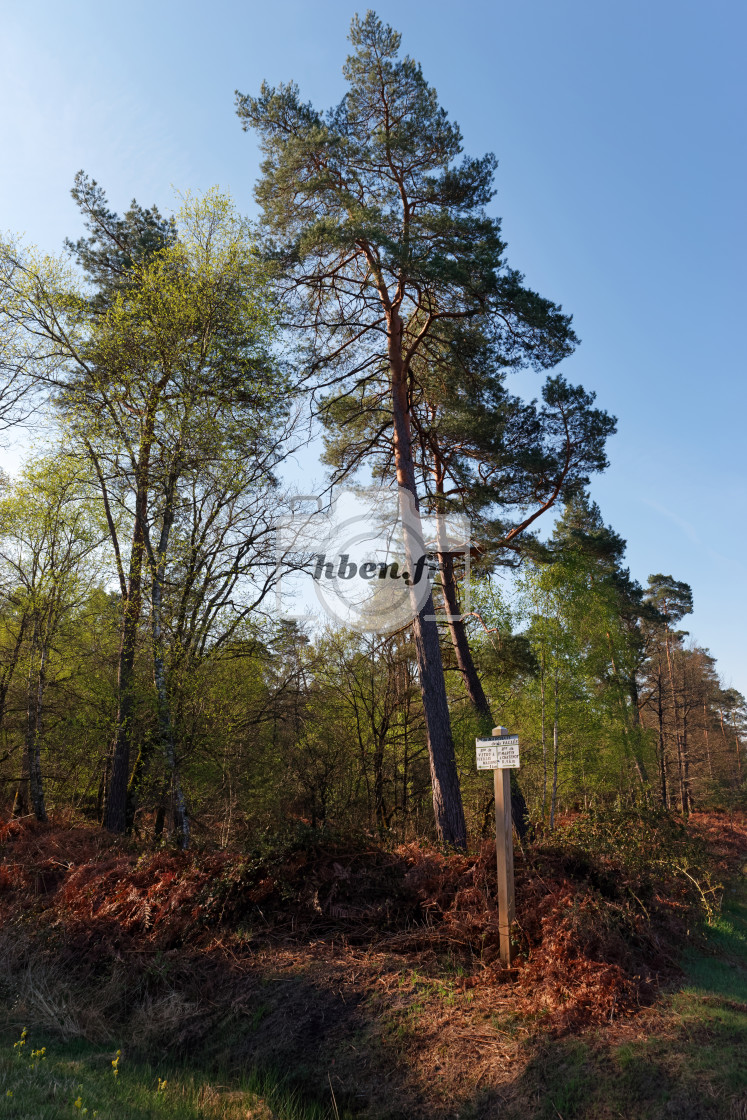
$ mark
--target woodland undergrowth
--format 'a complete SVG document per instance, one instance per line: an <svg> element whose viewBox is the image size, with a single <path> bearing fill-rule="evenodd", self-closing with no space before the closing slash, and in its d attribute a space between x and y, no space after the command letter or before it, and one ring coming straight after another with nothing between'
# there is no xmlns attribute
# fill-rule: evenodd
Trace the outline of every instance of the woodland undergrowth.
<svg viewBox="0 0 747 1120"><path fill-rule="evenodd" d="M423 844L388 845L366 834L344 835L298 827L244 851L151 849L89 828L6 820L0 828L0 995L13 1025L32 1016L65 1037L129 1038L142 1046L184 1052L200 1046L237 1006L242 977L266 966L274 950L294 954L300 968L311 945L315 959L355 953L365 987L365 956L399 955L404 970L449 976L460 991L510 993L512 1007L532 1029L561 1034L635 1013L678 973L678 953L720 906L720 880L747 851L747 821L720 814L693 814L687 823L664 813L637 810L578 815L516 853L515 959L511 970L500 967L493 846L488 841L466 855Z"/></svg>

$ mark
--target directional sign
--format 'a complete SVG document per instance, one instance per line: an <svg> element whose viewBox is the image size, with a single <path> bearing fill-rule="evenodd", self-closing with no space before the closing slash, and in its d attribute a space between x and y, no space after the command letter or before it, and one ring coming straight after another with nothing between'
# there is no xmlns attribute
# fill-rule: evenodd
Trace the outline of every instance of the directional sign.
<svg viewBox="0 0 747 1120"><path fill-rule="evenodd" d="M507 735L476 740L477 756L477 769L519 768L519 740L517 735Z"/></svg>
<svg viewBox="0 0 747 1120"><path fill-rule="evenodd" d="M509 734L506 728L500 725L493 728L492 738L476 740L478 769L493 769L496 822L496 858L498 915L500 956L502 964L507 967L512 963L511 925L515 918L512 816L511 801L511 776L509 769L519 767L519 736Z"/></svg>
<svg viewBox="0 0 747 1120"><path fill-rule="evenodd" d="M499 766L497 746L489 745L480 745L479 739L477 742L477 770L495 769Z"/></svg>

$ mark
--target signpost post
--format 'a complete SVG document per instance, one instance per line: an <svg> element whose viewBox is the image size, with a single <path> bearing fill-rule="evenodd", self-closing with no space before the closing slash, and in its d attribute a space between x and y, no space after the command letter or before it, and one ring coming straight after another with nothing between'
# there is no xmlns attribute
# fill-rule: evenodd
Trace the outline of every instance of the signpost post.
<svg viewBox="0 0 747 1120"><path fill-rule="evenodd" d="M506 728L496 726L490 739L476 739L478 769L493 769L494 775L496 826L496 844L500 955L503 965L509 967L511 960L510 927L515 917L513 849L510 779L511 768L519 768L519 743L518 736L509 735Z"/></svg>

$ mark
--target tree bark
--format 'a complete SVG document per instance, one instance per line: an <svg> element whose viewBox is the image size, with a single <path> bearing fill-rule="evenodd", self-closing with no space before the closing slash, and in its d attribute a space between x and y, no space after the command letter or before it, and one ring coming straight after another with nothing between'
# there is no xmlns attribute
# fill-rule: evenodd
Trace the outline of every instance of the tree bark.
<svg viewBox="0 0 747 1120"><path fill-rule="evenodd" d="M558 725L559 703L558 678L558 672L556 667L554 674L554 709L553 732L553 777L551 798L550 819L549 826L551 832L554 828L557 799L558 773Z"/></svg>
<svg viewBox="0 0 747 1120"><path fill-rule="evenodd" d="M427 732L435 822L438 835L445 843L461 848L466 846L466 827L452 736L441 653L432 595L430 590L424 604L413 619L413 630ZM402 359L402 322L397 311L390 307L388 317L388 338L394 429L394 453L407 560L410 571L414 571L416 562L423 549L412 448L406 379ZM410 590L413 604L417 605L416 588L412 584Z"/></svg>
<svg viewBox="0 0 747 1120"><path fill-rule="evenodd" d="M4 669L0 681L0 727L4 720L8 691L17 667L28 621L26 614L21 617L18 633L16 637L10 659Z"/></svg>
<svg viewBox="0 0 747 1120"><path fill-rule="evenodd" d="M131 771L127 789L126 810L126 829L128 833L133 829L137 810L139 806L140 792L149 769L150 763L157 744L157 739L148 732L141 743Z"/></svg>
<svg viewBox="0 0 747 1120"><path fill-rule="evenodd" d="M706 750L709 774L711 781L713 780L713 770L709 739L708 718L707 705L704 699L703 706L703 724Z"/></svg>
<svg viewBox="0 0 747 1120"><path fill-rule="evenodd" d="M375 736L374 757L373 756L374 779L373 785L374 813L376 824L381 833L387 827L384 799L384 735L378 735L374 732Z"/></svg>
<svg viewBox="0 0 747 1120"><path fill-rule="evenodd" d="M109 778L104 810L104 828L116 833L124 832L127 825L127 795L130 760L131 727L134 708L135 674L135 662L139 625L142 606L142 576L144 541L144 530L142 500L138 497L128 578L127 599L124 604L118 666L118 705L113 746L110 759Z"/></svg>
<svg viewBox="0 0 747 1120"><path fill-rule="evenodd" d="M450 635L458 666L471 704L478 716L484 718L487 727L492 728L493 722L489 704L472 656L464 623L460 617L461 613L455 575L453 558L447 553L440 553L442 589Z"/></svg>
<svg viewBox="0 0 747 1120"><path fill-rule="evenodd" d="M692 801L690 783L690 769L689 756L688 733L688 716L687 707L683 706L682 741L683 774L684 796L684 800L686 807L686 813L692 811Z"/></svg>
<svg viewBox="0 0 747 1120"><path fill-rule="evenodd" d="M680 807L683 814L688 814L688 799L682 741L679 728L679 716L673 674L673 670L669 636L668 622L665 627L665 644L672 702L677 754L680 795Z"/></svg>
<svg viewBox="0 0 747 1120"><path fill-rule="evenodd" d="M494 720L473 658L465 625L462 619L453 558L447 553L440 553L442 589L450 635L457 663L471 704L476 714L485 727L486 732L494 727ZM513 769L511 775L511 804L513 824L520 839L524 840L529 830L529 816L526 801Z"/></svg>
<svg viewBox="0 0 747 1120"><path fill-rule="evenodd" d="M646 765L639 748L639 737L635 729L631 737L627 706L624 693L626 690L631 703L634 730L640 722L638 707L637 686L634 674L625 680L619 675L614 652L614 645L611 634L608 630L606 634L612 669L618 687L617 692L621 713L623 737L627 750L632 758L638 777L645 790L648 784L648 777Z"/></svg>
<svg viewBox="0 0 747 1120"><path fill-rule="evenodd" d="M668 808L668 794L666 768L664 723L663 700L663 677L661 661L659 656L657 683L657 705L658 727L658 755L661 799L662 807Z"/></svg>
<svg viewBox="0 0 747 1120"><path fill-rule="evenodd" d="M163 635L163 578L169 539L174 516L175 476L169 482L161 532L157 553L149 558L152 568L151 595L152 643L154 675L160 736L168 768L171 775L174 810L174 826L180 848L185 849L189 846L190 828L184 795L178 770L166 675Z"/></svg>
<svg viewBox="0 0 747 1120"><path fill-rule="evenodd" d="M23 817L29 814L29 784L28 753L24 740L24 748L22 754L22 761L21 776L17 785L12 810L12 814L13 818Z"/></svg>
<svg viewBox="0 0 747 1120"><path fill-rule="evenodd" d="M40 642L38 625L35 621L32 640L28 675L26 745L29 796L32 809L37 820L43 822L47 820L40 755L43 701L47 652L44 640ZM35 658L38 651L39 658L39 668L35 670Z"/></svg>
<svg viewBox="0 0 747 1120"><path fill-rule="evenodd" d="M548 766L546 724L546 694L545 671L545 659L544 636L540 661L540 690L541 712L541 741L543 765L542 819L544 827L547 804Z"/></svg>
<svg viewBox="0 0 747 1120"><path fill-rule="evenodd" d="M3 673L0 685L0 723L4 720L5 708L7 701L7 693L19 659L23 639L28 622L28 617L24 615L21 622L11 658ZM17 818L29 814L28 755L24 742L22 757L21 777L16 790L12 810L12 816Z"/></svg>
<svg viewBox="0 0 747 1120"><path fill-rule="evenodd" d="M142 584L150 483L150 464L158 401L170 377L166 373L154 387L144 413L140 451L135 478L135 505L132 544L123 613L118 669L118 706L113 743L108 766L108 780L103 819L104 828L119 833L126 831L128 810L127 799L135 692L135 663L138 633L142 606ZM115 525L109 516L108 524L118 562L118 569L122 583L121 563ZM103 481L97 460L93 458L102 486Z"/></svg>

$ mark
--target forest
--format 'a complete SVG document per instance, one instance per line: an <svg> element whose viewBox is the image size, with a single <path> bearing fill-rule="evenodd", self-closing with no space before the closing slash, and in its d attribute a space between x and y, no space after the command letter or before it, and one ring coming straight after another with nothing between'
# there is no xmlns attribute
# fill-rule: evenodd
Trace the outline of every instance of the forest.
<svg viewBox="0 0 747 1120"><path fill-rule="evenodd" d="M103 188L81 171L73 189L83 230L55 260L11 240L2 245L3 420L7 427L34 409L49 413L44 437L16 476L3 479L0 556L3 598L0 693L2 795L16 816L68 809L117 832L220 835L223 845L289 818L367 828L402 839L433 834L457 845L489 828L489 796L474 771L474 738L500 722L522 736L521 823L552 827L558 812L638 800L678 809L743 805L742 741L747 713L742 695L720 684L715 659L678 628L693 606L688 583L657 572L643 588L624 566L625 545L588 495L590 479L607 465L605 446L616 421L553 369L577 346L570 315L530 289L507 262L499 222L484 211L493 189L494 160L460 157L461 141L414 62L399 59L397 36L371 17L354 25L346 100L328 118L302 103L293 85L236 99L241 123L261 137L266 162L256 190L263 221L253 227L219 191L191 198L173 218L134 202L124 216L111 212ZM360 479L413 492L423 512L462 513L471 521L474 557L467 577L456 553L434 553L433 596L445 622L428 622L429 608L393 634L294 624L273 613L277 522L292 497L283 464L308 436L308 420L323 434L330 488ZM510 374L526 366L545 374L540 403L511 393ZM480 609L459 614L465 596Z"/></svg>
<svg viewBox="0 0 747 1120"><path fill-rule="evenodd" d="M681 911L655 952L681 938L688 905L713 916L717 891L683 838L744 827L746 698L721 679L716 658L684 629L694 604L686 570L635 579L626 565L626 544L591 496L618 424L591 392L559 371L579 344L569 312L527 285L492 214L496 160L464 155L462 136L396 33L371 12L353 20L344 98L328 112L306 103L295 83L235 94L238 123L261 143L264 162L255 189L260 218L251 222L221 190L184 194L175 214L134 200L123 214L111 209L105 187L81 170L71 189L80 219L57 257L6 234L0 242L0 422L6 435L32 423L35 435L21 467L0 477L0 796L5 840L30 844L65 829L124 862L106 889L119 929L135 919L116 903L117 881L139 890L135 858L152 862L148 899L181 867L229 882L229 855L264 852L244 884L257 908L298 871L286 852L338 868L357 844L386 879L397 860L438 869L441 913L452 913L466 867L487 893L495 815L492 783L475 766L475 741L500 725L519 735L522 765L512 774L512 812L526 908L534 897L530 867L563 884L579 874L608 897L591 872L562 862L580 848L630 876L627 900L656 925L654 888L622 843L626 830L670 862L661 874ZM387 626L383 582L353 626L319 612L310 622L277 612L279 582L310 588L323 548L278 547L279 534L306 495L293 458L310 445L321 447L325 504L343 489L388 499L414 523L387 558L427 569L420 600L405 579L405 622ZM636 926L621 936L635 947L606 996L590 996L588 1021L602 1021L645 1001L640 986L667 970ZM422 528L453 519L469 525L470 545L459 551ZM345 923L358 902L338 900L298 904ZM517 391L511 377L528 369L537 378L533 397ZM581 997L569 997L567 1025L584 1020ZM525 910L525 946L532 974L535 937ZM284 852L283 873L267 870L268 851ZM451 938L475 957L476 932ZM390 1115L428 1115L411 1101ZM177 939L156 946L161 954L187 943Z"/></svg>

